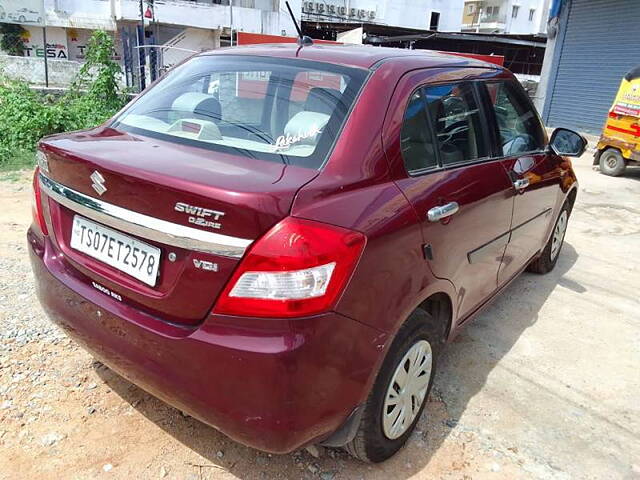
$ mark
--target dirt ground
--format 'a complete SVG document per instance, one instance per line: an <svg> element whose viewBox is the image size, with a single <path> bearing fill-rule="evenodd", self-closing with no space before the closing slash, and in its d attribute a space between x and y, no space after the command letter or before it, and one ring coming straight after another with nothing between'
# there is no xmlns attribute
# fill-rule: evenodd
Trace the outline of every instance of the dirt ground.
<svg viewBox="0 0 640 480"><path fill-rule="evenodd" d="M0 179L0 479L98 478L237 479L289 478L354 479L612 479L640 479L640 261L640 168L621 178L609 178L591 170L591 156L587 154L574 162L582 186L556 270L545 276L522 274L444 353L430 403L407 447L387 463L371 466L357 462L339 450L327 450L317 459L305 451L283 456L270 456L240 445L152 397L93 360L45 319L35 298L26 252L25 230L30 222L30 186L27 174Z"/></svg>

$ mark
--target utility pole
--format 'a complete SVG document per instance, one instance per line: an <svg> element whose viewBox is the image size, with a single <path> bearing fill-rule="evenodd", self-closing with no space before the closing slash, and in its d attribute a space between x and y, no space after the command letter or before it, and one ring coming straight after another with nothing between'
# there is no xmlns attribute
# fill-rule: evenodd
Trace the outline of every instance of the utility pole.
<svg viewBox="0 0 640 480"><path fill-rule="evenodd" d="M139 0L140 16L140 20L141 24L138 29L139 63L139 73L140 77L139 79L140 91L142 91L146 88L145 67L145 51L144 47L145 43L144 20L144 11L143 0Z"/></svg>
<svg viewBox="0 0 640 480"><path fill-rule="evenodd" d="M48 66L47 45L46 26L46 22L42 28L43 28L43 32L44 54L44 61L45 81L45 85L48 89L49 85L49 75Z"/></svg>
<svg viewBox="0 0 640 480"><path fill-rule="evenodd" d="M234 26L233 19L233 0L229 0L230 12L230 46L233 46L233 24Z"/></svg>
<svg viewBox="0 0 640 480"><path fill-rule="evenodd" d="M42 3L41 13L43 22L42 26L43 32L44 56L45 85L48 89L49 85L49 73L48 64L47 47L46 24L46 14L45 5L43 0Z"/></svg>

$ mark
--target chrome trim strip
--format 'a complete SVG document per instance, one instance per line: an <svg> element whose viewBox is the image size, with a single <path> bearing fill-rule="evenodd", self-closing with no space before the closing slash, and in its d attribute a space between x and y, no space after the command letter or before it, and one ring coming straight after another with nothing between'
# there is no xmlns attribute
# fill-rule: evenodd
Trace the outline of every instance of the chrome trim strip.
<svg viewBox="0 0 640 480"><path fill-rule="evenodd" d="M176 247L233 258L241 258L253 240L239 238L201 230L173 223L116 206L81 193L54 181L40 172L40 185L44 192L55 201L68 208L89 218L127 233Z"/></svg>

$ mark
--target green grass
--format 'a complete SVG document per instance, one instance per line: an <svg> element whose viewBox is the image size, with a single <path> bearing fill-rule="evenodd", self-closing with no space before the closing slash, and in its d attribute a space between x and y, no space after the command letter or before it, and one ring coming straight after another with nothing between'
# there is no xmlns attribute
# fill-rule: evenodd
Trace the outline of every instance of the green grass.
<svg viewBox="0 0 640 480"><path fill-rule="evenodd" d="M15 170L16 171L0 172L0 181L8 182L13 183L19 182L23 177L21 173L21 171Z"/></svg>
<svg viewBox="0 0 640 480"><path fill-rule="evenodd" d="M14 172L20 170L33 168L35 164L35 153L27 150L18 150L11 155L7 155L2 158L0 156L0 173Z"/></svg>

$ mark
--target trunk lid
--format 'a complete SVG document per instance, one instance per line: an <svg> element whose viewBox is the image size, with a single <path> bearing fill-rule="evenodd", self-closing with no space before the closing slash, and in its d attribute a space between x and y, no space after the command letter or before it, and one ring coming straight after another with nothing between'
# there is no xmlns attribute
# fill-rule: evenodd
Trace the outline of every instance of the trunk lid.
<svg viewBox="0 0 640 480"><path fill-rule="evenodd" d="M177 243L165 236L153 236L147 228L154 227L157 218L163 227L178 228L183 239L186 226L190 237L211 239L211 233L220 235L223 244L248 245L288 214L294 197L298 189L317 175L317 170L217 152L117 131L108 127L92 131L51 137L40 143L48 158L49 172L43 174L56 183L78 193L91 203L91 199L151 218L132 229L128 221L106 225L111 229L121 224L119 232L161 249L157 283L152 287L71 247L71 233L74 215L80 215L102 225L99 218L91 218L91 211L77 207L75 203L58 201L53 194L47 195L46 206L55 243L64 255L70 272L100 290L113 292L127 302L171 322L193 324L203 320L231 275L241 256L237 248L234 255L220 254L220 248L202 252L201 245ZM105 189L101 196L91 185L102 178ZM95 171L100 176L91 178Z"/></svg>

